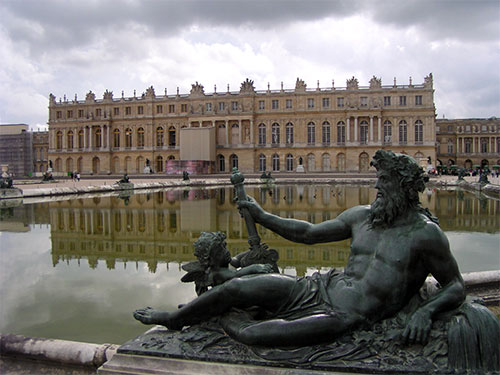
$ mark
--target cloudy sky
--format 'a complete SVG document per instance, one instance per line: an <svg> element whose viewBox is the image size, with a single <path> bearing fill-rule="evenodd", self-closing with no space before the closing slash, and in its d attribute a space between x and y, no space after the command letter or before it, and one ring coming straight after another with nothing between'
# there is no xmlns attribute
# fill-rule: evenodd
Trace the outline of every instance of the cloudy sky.
<svg viewBox="0 0 500 375"><path fill-rule="evenodd" d="M500 0L490 0L205 0L0 0L0 123L28 123L35 129L47 123L48 94L53 93L58 100L64 96L82 99L90 89L100 98L106 89L113 91L115 97L132 96L135 89L139 95L152 84L158 94L174 94L178 86L181 93L189 93L192 83L201 82L207 93L216 91L237 91L246 77L253 80L257 90L271 89L294 88L298 76L310 87L330 87L334 79L336 87L345 87L347 79L355 76L365 86L373 75L382 78L382 84L392 84L395 77L398 84L407 84L411 76L414 83L422 83L425 76L432 72L434 76L435 100L438 118L500 117Z"/></svg>

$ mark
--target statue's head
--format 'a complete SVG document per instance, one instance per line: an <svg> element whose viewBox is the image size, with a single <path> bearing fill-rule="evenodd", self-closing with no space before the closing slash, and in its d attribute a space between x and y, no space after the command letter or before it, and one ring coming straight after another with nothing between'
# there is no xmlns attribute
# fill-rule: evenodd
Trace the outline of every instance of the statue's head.
<svg viewBox="0 0 500 375"><path fill-rule="evenodd" d="M391 151L382 150L378 150L375 154L371 165L375 167L377 171L377 182L376 187L378 190L377 198L372 204L372 225L390 225L399 216L409 210L420 207L419 192L423 192L425 188L424 171L412 157L404 154L397 154Z"/></svg>
<svg viewBox="0 0 500 375"><path fill-rule="evenodd" d="M194 244L195 248L194 254L202 265L206 267L227 267L231 260L231 256L226 247L226 237L224 233L220 232L203 232Z"/></svg>

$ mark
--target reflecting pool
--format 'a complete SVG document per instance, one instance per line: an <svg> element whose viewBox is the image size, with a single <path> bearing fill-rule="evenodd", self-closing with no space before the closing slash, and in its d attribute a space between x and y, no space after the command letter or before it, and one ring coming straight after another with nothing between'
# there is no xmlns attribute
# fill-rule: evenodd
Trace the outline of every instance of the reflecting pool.
<svg viewBox="0 0 500 375"><path fill-rule="evenodd" d="M26 204L0 210L0 332L100 343L120 344L144 332L146 327L133 319L132 312L138 308L151 305L163 309L173 309L195 297L194 285L179 282L182 275L181 264L194 259L192 245L202 231L221 231L226 233L228 246L233 255L248 249L246 226L235 207L233 188L162 190L130 195L96 196L88 198L69 198L43 203ZM500 269L500 201L477 196L469 192L428 190L421 195L422 204L438 217L462 272L468 272ZM280 216L306 220L315 223L334 218L347 208L360 204L369 204L375 199L376 191L370 186L287 185L246 188L248 192L268 211ZM301 275L334 267L341 268L347 263L350 241L309 246L292 243L259 226L262 241L278 251L280 272Z"/></svg>

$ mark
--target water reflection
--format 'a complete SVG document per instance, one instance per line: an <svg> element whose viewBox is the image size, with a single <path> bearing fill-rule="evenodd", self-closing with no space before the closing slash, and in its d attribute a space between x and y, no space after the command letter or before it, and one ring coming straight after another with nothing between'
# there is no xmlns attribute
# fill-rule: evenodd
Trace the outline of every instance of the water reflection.
<svg viewBox="0 0 500 375"><path fill-rule="evenodd" d="M246 227L233 202L234 193L232 188L171 190L121 196L95 197L91 199L77 199L30 205L2 210L1 228L13 228L26 229L29 223L50 224L52 265L73 259L86 261L91 269L96 269L99 260L104 260L108 269L114 269L120 263L146 261L150 272L156 272L159 263L182 263L193 259L192 245L202 231L221 231L226 233L229 250L234 255L248 249ZM295 218L317 223L334 218L347 208L361 204L368 204L375 199L376 191L368 186L332 186L296 185L246 189L266 210L282 217ZM497 233L499 229L500 201L479 197L469 192L457 191L434 191L428 190L421 195L422 204L439 217L442 228L447 232L475 232ZM258 227L262 240L280 253L279 265L282 270L293 268L298 275L306 274L308 268L344 267L349 253L350 240L332 244L309 246L304 252L304 245L285 240L265 228Z"/></svg>

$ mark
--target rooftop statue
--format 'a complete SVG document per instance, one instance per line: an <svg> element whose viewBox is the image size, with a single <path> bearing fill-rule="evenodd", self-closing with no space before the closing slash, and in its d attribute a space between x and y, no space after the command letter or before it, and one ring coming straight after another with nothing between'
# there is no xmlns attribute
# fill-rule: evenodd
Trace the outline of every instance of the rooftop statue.
<svg viewBox="0 0 500 375"><path fill-rule="evenodd" d="M333 269L326 273L316 273L311 276L297 277L276 273L237 275L213 287L175 311L160 311L149 308L137 310L133 317L146 324L160 324L171 330L177 330L218 317L220 325L227 334L236 341L253 347L292 348L335 343L340 343L345 335L372 328L384 320L394 317L413 303L411 311L406 315L407 319L397 336L406 344L426 344L434 321L463 304L465 298L464 283L446 237L431 213L420 205L419 193L424 191L424 171L412 157L379 149L370 163L377 169L377 199L370 205L349 208L334 219L317 224L277 216L264 211L252 197L244 199L238 194L238 208L248 222L246 217L291 241L307 244L325 243L351 239L351 249L347 265L343 271ZM430 273L441 286L431 297L414 302ZM491 312L486 313L493 315L493 323L484 325L486 331L500 332L500 324ZM269 349L266 355L277 359L276 349ZM457 350L454 361L461 361L463 356ZM463 336L459 328L454 328L453 335ZM499 357L498 349L491 349L493 354ZM494 366L498 366L499 358L493 358ZM389 342L395 336L391 330Z"/></svg>

